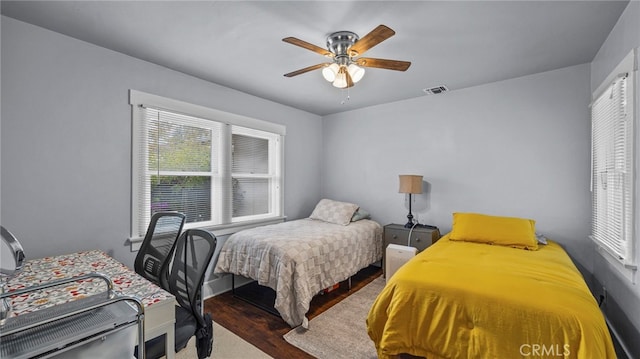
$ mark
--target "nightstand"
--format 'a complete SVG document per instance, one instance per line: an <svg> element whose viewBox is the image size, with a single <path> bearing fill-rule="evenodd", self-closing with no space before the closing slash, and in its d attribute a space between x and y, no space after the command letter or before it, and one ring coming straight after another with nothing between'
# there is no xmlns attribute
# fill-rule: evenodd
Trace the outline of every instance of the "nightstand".
<svg viewBox="0 0 640 359"><path fill-rule="evenodd" d="M405 228L404 225L398 224L389 224L384 226L383 241L384 239L383 248L383 259L382 263L383 273L384 274L386 255L386 249L389 244L395 244L407 246L410 228ZM440 237L440 233L438 229L434 229L418 227L415 227L411 233L411 241L410 246L417 248L418 252L420 252L436 242Z"/></svg>

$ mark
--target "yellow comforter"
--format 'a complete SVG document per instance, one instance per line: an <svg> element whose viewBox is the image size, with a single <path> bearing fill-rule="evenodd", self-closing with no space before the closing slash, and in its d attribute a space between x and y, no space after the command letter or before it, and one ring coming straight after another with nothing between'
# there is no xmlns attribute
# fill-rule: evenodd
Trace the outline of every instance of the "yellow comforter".
<svg viewBox="0 0 640 359"><path fill-rule="evenodd" d="M403 353L434 359L451 358L494 358L498 359L521 358L584 358L603 359L616 357L609 332L598 306L579 272L561 247L552 241L535 251L485 244L449 241L447 235L415 257L396 272L373 304L367 319L368 332L377 349L379 358L384 359Z"/></svg>

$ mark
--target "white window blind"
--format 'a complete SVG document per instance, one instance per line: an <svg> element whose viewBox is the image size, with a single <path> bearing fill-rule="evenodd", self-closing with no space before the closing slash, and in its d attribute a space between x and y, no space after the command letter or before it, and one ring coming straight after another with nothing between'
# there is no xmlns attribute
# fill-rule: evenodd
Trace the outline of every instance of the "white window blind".
<svg viewBox="0 0 640 359"><path fill-rule="evenodd" d="M227 226L282 217L282 134L213 120L140 103L132 99L134 110L133 161L132 238L144 237L151 215L160 211L178 211L186 215L185 228ZM277 126L255 120L260 126L282 130ZM210 110L213 115L224 118L224 113ZM251 123L250 119L240 117L238 122ZM183 103L177 102L181 110L190 108ZM199 107L193 112L209 113ZM155 99L151 94L139 97Z"/></svg>
<svg viewBox="0 0 640 359"><path fill-rule="evenodd" d="M222 131L222 124L193 117L152 108L142 107L143 120L138 123L141 127L138 133L145 137L138 141L140 159L137 161L141 167L138 172L138 201L138 235L144 235L151 216L159 211L177 211L186 214L186 223L218 224L223 222L223 214L216 204L225 201L223 173L218 156L223 152L221 135Z"/></svg>
<svg viewBox="0 0 640 359"><path fill-rule="evenodd" d="M634 85L629 82L629 74L625 73L617 77L592 104L592 236L595 241L624 264L630 266L634 264L633 239L634 219L633 215L634 175L634 117L628 102L633 99L628 93L629 87Z"/></svg>
<svg viewBox="0 0 640 359"><path fill-rule="evenodd" d="M267 132L249 129L238 126L232 126L232 153L233 215L234 220L238 221L258 218L275 210L276 201L270 194L274 185L278 187L279 179L279 174L278 164L274 155L277 151L278 141L277 137Z"/></svg>

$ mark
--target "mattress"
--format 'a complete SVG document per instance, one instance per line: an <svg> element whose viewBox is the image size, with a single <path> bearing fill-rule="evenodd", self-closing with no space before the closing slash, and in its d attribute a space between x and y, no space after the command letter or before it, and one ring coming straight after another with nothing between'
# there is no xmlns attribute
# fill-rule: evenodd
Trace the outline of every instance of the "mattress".
<svg viewBox="0 0 640 359"><path fill-rule="evenodd" d="M377 222L365 219L353 222L345 226L306 218L298 220L244 230L234 234L225 241L213 273L231 273L254 279L261 285L274 289L276 293L275 308L290 326L294 327L307 323L305 315L308 311L312 297L324 289L346 279L355 274L361 269L381 259L382 255L382 228Z"/></svg>
<svg viewBox="0 0 640 359"><path fill-rule="evenodd" d="M616 358L608 328L596 302L580 273L560 245L552 241L536 250L526 250L497 245L452 241L446 235L435 244L419 254L396 272L376 299L367 317L368 334L373 341L381 359L389 358L402 353L434 359L447 358L512 358L521 357L544 358L556 357L569 358Z"/></svg>

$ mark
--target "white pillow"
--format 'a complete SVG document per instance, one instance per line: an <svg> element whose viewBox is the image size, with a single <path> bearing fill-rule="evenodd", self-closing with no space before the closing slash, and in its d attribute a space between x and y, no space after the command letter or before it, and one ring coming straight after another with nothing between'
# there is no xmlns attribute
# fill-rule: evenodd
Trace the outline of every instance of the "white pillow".
<svg viewBox="0 0 640 359"><path fill-rule="evenodd" d="M535 233L536 238L538 242L538 244L542 244L544 245L548 244L547 242L547 238L543 235L539 233Z"/></svg>
<svg viewBox="0 0 640 359"><path fill-rule="evenodd" d="M351 219L351 222L354 222L365 219L371 219L371 215L366 211L361 208L359 208L353 215Z"/></svg>
<svg viewBox="0 0 640 359"><path fill-rule="evenodd" d="M358 210L359 206L355 204L344 202L335 201L328 199L322 199L316 206L309 218L316 220L319 220L331 223L343 225L348 225L351 221L353 214Z"/></svg>

